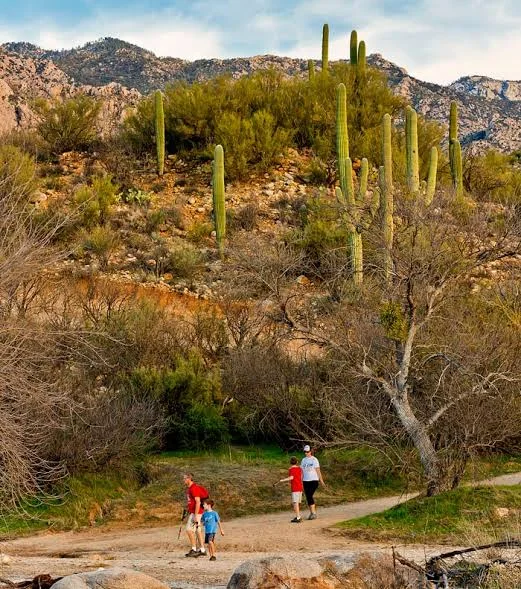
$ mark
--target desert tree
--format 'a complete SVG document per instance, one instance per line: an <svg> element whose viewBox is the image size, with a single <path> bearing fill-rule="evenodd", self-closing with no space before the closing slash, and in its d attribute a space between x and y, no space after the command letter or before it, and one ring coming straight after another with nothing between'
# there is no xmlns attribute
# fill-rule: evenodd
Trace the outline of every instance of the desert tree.
<svg viewBox="0 0 521 589"><path fill-rule="evenodd" d="M267 312L285 326L287 338L315 348L317 357L330 363L326 385L336 397L336 405L344 420L345 430L329 432L329 444L372 443L376 446L413 448L420 462L429 495L459 483L461 471L469 455L481 448L497 447L511 436L519 434L520 405L518 400L521 376L517 360L519 346L511 326L483 300L489 286L509 275L521 250L521 236L514 208L495 209L475 207L463 212L455 210L449 199L439 194L435 206L427 207L409 199L398 199L395 214L395 237L392 252L392 281L385 278L382 233L376 225L368 235L367 284L348 292L341 301L330 300L324 287L314 295L295 288L295 276L306 267L298 257L281 258L276 249L289 252L285 246L255 247L256 254L243 261L236 272L264 291ZM267 263L255 262L262 254L267 258ZM274 259L279 263L275 271L269 271Z"/></svg>

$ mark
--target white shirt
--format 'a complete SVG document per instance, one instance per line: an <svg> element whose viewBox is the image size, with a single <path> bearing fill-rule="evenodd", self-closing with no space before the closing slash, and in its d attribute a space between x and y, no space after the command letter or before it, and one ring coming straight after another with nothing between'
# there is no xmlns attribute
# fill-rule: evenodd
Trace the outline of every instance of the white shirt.
<svg viewBox="0 0 521 589"><path fill-rule="evenodd" d="M303 481L318 481L319 477L316 469L320 467L319 462L317 458L313 456L304 457L301 462L301 466L303 473Z"/></svg>

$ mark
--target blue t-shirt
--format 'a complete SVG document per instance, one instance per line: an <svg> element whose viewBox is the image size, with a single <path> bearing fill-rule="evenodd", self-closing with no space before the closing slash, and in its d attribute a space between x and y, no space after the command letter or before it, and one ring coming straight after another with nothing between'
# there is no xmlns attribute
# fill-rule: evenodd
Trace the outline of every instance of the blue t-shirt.
<svg viewBox="0 0 521 589"><path fill-rule="evenodd" d="M205 533L216 533L218 527L217 523L218 523L220 519L218 513L214 511L206 511L202 514L201 521L203 522L205 529Z"/></svg>

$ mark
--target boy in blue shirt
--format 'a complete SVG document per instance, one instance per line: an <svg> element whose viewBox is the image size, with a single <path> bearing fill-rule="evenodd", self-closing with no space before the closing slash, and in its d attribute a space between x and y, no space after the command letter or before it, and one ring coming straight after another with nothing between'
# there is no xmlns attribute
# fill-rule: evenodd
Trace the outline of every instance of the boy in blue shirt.
<svg viewBox="0 0 521 589"><path fill-rule="evenodd" d="M213 510L214 501L210 499L206 499L203 503L204 507L204 512L201 517L201 521L204 525L205 529L205 543L207 546L208 553L210 554L210 561L216 561L215 550L215 537L218 527L222 537L225 535L221 525L220 518L217 512Z"/></svg>

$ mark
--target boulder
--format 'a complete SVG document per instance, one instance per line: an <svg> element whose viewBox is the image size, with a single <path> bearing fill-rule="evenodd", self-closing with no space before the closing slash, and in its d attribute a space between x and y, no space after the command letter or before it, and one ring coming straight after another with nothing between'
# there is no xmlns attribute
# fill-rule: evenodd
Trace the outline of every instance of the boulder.
<svg viewBox="0 0 521 589"><path fill-rule="evenodd" d="M274 557L247 561L241 564L233 573L226 589L288 589L336 589L345 586L345 575L353 566L353 556L335 556L317 559L302 557Z"/></svg>
<svg viewBox="0 0 521 589"><path fill-rule="evenodd" d="M63 578L53 585L53 589L160 589L169 589L169 586L149 576L137 571L116 567L112 568L102 569L95 571L71 575Z"/></svg>

